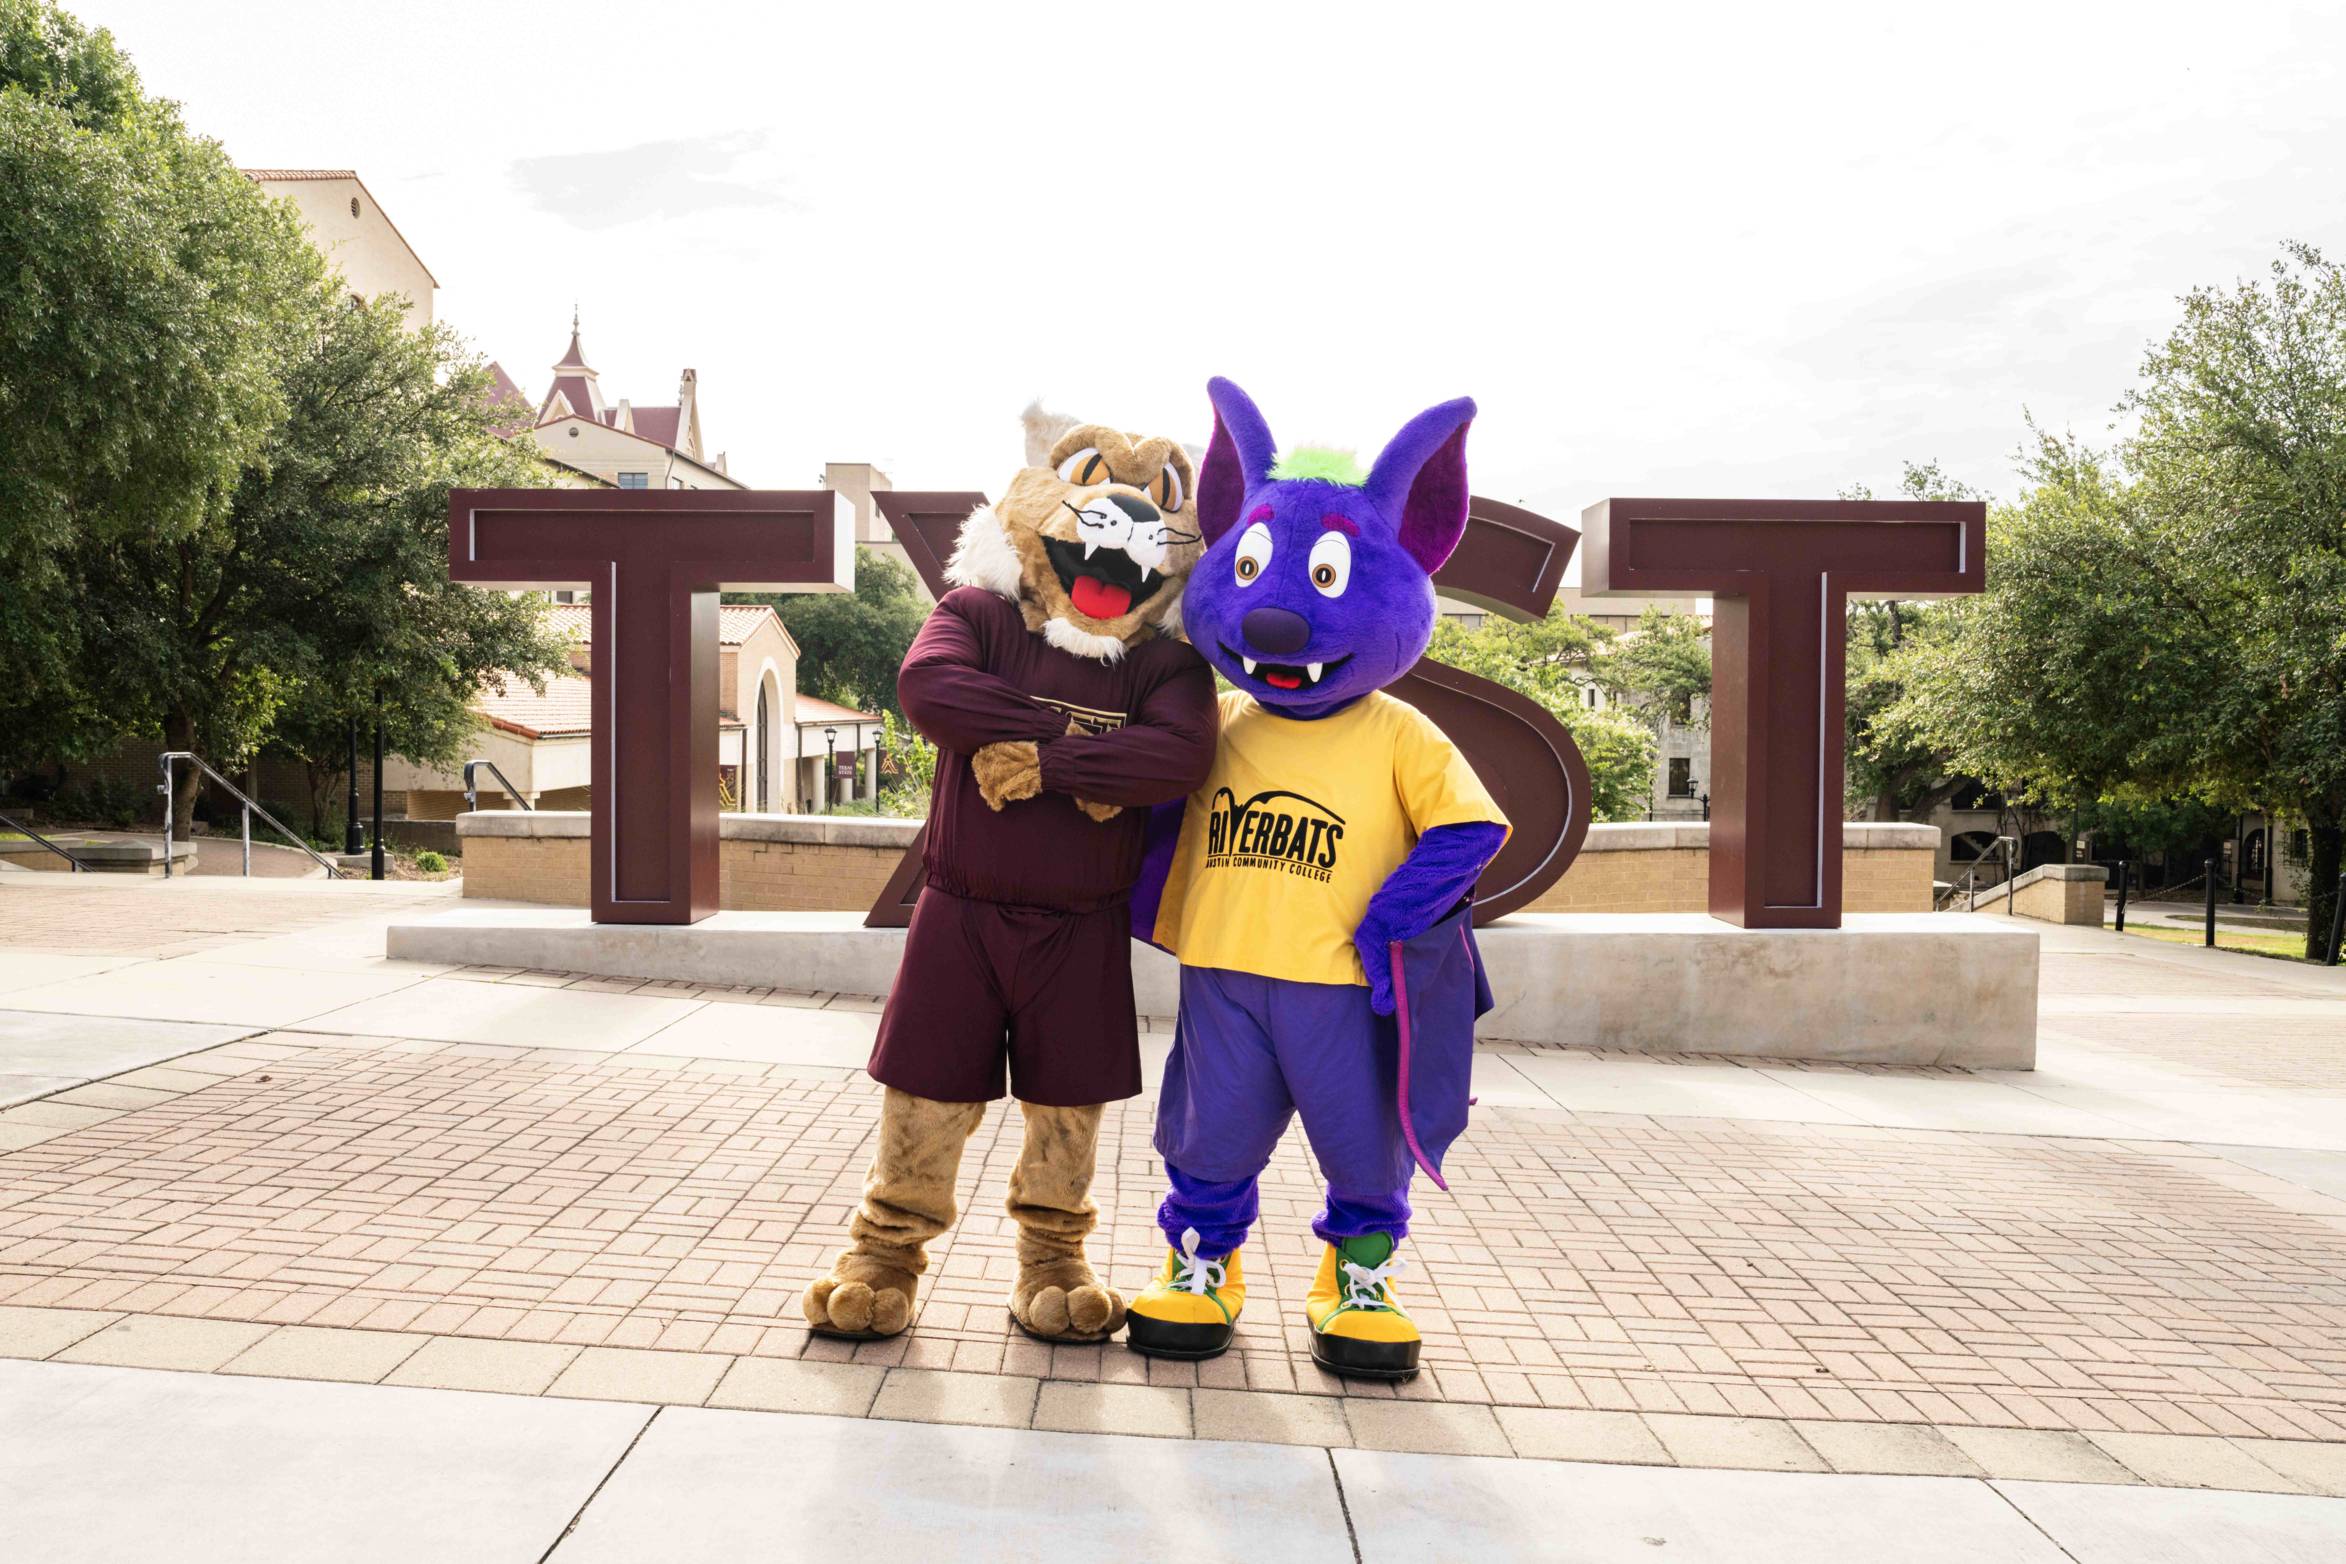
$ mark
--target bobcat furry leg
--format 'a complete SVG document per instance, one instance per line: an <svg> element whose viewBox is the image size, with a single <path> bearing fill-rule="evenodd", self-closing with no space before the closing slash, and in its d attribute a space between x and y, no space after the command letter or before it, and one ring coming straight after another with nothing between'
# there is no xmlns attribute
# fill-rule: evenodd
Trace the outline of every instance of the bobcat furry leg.
<svg viewBox="0 0 2346 1564"><path fill-rule="evenodd" d="M861 1339L896 1335L909 1325L918 1281L927 1264L925 1244L946 1231L956 1216L954 1188L964 1144L982 1120L985 1104L939 1102L890 1088L885 1091L878 1146L866 1180L864 1197L851 1225L850 1242L827 1275L811 1284L801 1301L804 1314L815 1333Z"/></svg>
<svg viewBox="0 0 2346 1564"><path fill-rule="evenodd" d="M1084 1240L1096 1224L1096 1206L1090 1196L1103 1106L1055 1107L1020 1102L1026 1125L1021 1153L1010 1180L1007 1209L1018 1225L1019 1272L1009 1304L1014 1321L1029 1335L1053 1341L1090 1342L1104 1339L1122 1326L1126 1310L1120 1295L1100 1282L1084 1256Z"/></svg>

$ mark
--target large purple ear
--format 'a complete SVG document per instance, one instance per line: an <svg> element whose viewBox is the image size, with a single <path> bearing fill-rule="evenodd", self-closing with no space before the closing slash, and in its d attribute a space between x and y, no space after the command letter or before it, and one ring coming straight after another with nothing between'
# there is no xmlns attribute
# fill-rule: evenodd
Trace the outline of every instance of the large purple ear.
<svg viewBox="0 0 2346 1564"><path fill-rule="evenodd" d="M1209 381L1208 392L1215 414L1215 427L1198 479L1197 515L1206 546L1211 548L1237 521L1248 488L1266 478L1274 459L1275 447L1265 420L1245 393L1229 379L1217 377Z"/></svg>
<svg viewBox="0 0 2346 1564"><path fill-rule="evenodd" d="M1478 408L1471 398L1460 398L1431 408L1415 417L1398 432L1377 457L1366 486L1372 496L1391 515L1398 516L1399 542L1430 577L1442 567L1459 541L1467 524L1470 495L1465 458L1466 434Z"/></svg>

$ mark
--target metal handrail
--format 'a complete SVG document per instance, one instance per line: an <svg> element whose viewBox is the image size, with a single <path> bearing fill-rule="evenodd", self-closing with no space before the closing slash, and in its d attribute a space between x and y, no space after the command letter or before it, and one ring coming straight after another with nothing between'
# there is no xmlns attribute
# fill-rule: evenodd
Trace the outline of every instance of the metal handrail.
<svg viewBox="0 0 2346 1564"><path fill-rule="evenodd" d="M194 752L164 752L157 760L164 779L157 789L163 795L164 879L171 878L175 784L174 761L187 759L242 803L243 874L249 878L251 867L251 820L254 812L327 871L330 878L345 878L338 866L318 853L269 812Z"/></svg>
<svg viewBox="0 0 2346 1564"><path fill-rule="evenodd" d="M1994 846L2001 849L2000 855L1994 859L1984 852L1970 861L1961 885L1952 885L1938 910L1946 910L1960 904L1963 911L1976 911L1978 891L1977 877L1983 865L2000 864L2005 873L2001 882L2006 888L2006 901L2009 908L2012 891L2012 881L2017 877L2014 865L2015 838L1999 835L1994 840Z"/></svg>
<svg viewBox="0 0 2346 1564"><path fill-rule="evenodd" d="M468 812L478 808L478 789L475 782L475 773L478 768L486 767L509 797L525 811L534 812L534 807L510 781L494 761L483 759L475 759L465 762L461 773Z"/></svg>
<svg viewBox="0 0 2346 1564"><path fill-rule="evenodd" d="M61 857L65 858L71 867L69 872L92 872L81 860L64 848L21 822L6 814L0 814L0 825L21 833L36 844Z"/></svg>

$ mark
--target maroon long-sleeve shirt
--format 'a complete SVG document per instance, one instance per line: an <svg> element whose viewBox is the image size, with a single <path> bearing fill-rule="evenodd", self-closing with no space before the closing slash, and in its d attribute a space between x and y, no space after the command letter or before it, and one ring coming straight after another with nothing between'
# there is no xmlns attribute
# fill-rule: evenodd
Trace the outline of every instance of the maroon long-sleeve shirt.
<svg viewBox="0 0 2346 1564"><path fill-rule="evenodd" d="M1062 651L1028 629L1017 607L994 593L964 586L946 594L924 624L899 671L898 696L907 718L940 749L924 855L929 884L972 899L1084 912L1116 904L1129 896L1142 864L1148 806L1184 797L1201 785L1213 760L1218 721L1212 672L1188 645L1163 636L1151 637L1112 664ZM987 743L1033 741L1040 747L1042 793L994 811L985 804L968 759ZM1075 806L1074 797L1124 808L1107 822L1094 821ZM1070 736L1071 719L1087 731Z"/></svg>

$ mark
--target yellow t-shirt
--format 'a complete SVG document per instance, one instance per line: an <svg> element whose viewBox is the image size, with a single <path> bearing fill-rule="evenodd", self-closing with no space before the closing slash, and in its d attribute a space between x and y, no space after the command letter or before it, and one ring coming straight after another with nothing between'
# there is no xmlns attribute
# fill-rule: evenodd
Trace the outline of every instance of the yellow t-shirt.
<svg viewBox="0 0 2346 1564"><path fill-rule="evenodd" d="M1156 939L1188 964L1303 982L1364 984L1366 978L1351 939L1373 895L1428 828L1506 820L1465 759L1434 722L1403 700L1378 692L1329 717L1306 721L1276 715L1242 692L1225 691L1219 696L1221 732L1214 766L1203 788L1191 796L1155 928Z"/></svg>

